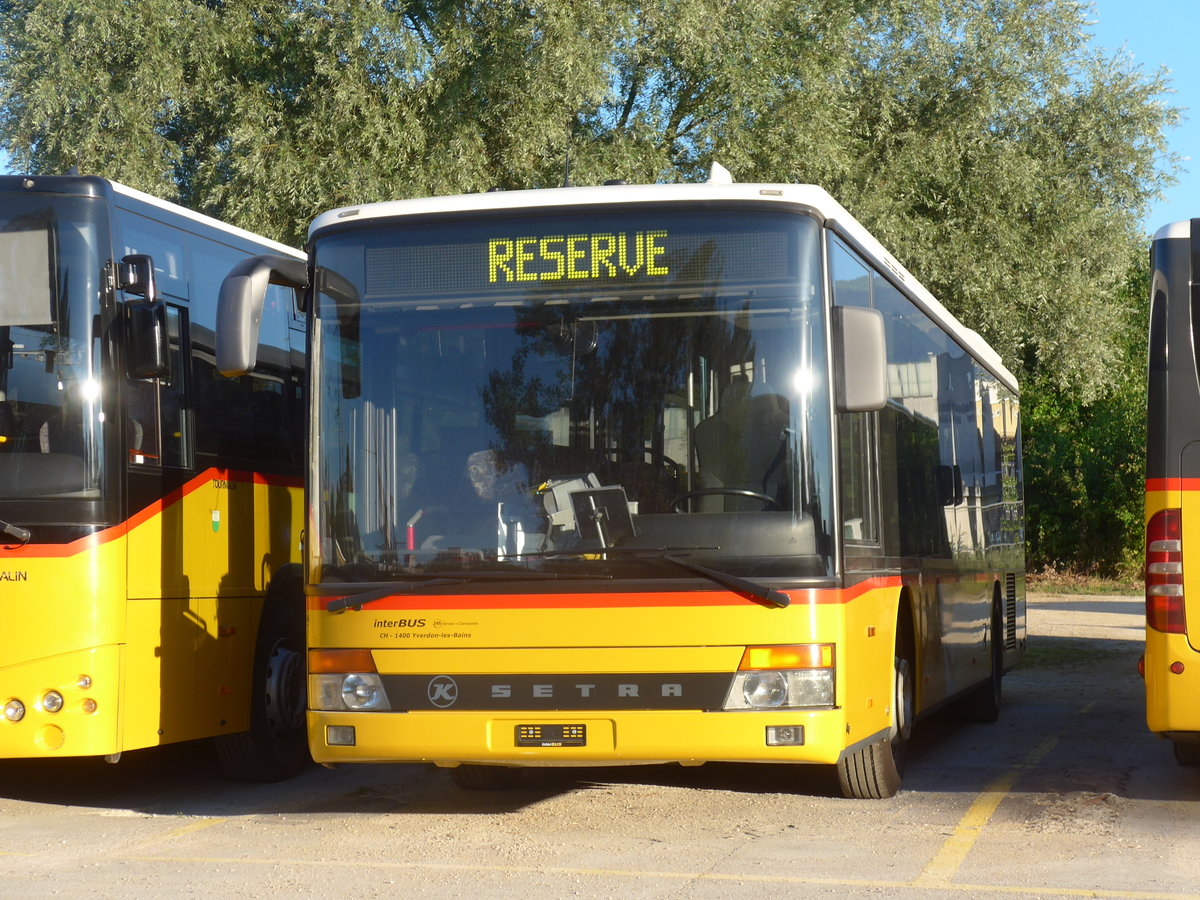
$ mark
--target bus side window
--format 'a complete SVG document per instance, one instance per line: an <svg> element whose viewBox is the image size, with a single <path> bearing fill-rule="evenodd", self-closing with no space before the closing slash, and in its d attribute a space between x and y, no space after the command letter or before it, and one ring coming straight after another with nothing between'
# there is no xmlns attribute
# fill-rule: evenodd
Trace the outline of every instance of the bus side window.
<svg viewBox="0 0 1200 900"><path fill-rule="evenodd" d="M860 544L879 544L880 538L879 481L877 447L878 414L873 412L839 413L839 445L843 538L846 542ZM873 307L872 272L858 257L836 240L830 239L830 265L834 304L841 306Z"/></svg>

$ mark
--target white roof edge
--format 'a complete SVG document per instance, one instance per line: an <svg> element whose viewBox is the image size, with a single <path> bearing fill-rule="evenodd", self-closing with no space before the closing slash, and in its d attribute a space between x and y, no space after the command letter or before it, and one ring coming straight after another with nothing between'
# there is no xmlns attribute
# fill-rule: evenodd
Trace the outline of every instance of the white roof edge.
<svg viewBox="0 0 1200 900"><path fill-rule="evenodd" d="M179 205L162 199L120 183L108 180L114 192L162 209L241 238L268 246L281 254L299 258L306 258L306 254L284 244Z"/></svg>
<svg viewBox="0 0 1200 900"><path fill-rule="evenodd" d="M1190 220L1182 220L1162 226L1153 236L1153 240L1157 240L1177 238L1190 238L1191 228Z"/></svg>
<svg viewBox="0 0 1200 900"><path fill-rule="evenodd" d="M815 214L893 277L898 286L930 316L944 326L1011 390L1019 392L1018 380L1003 363L998 353L975 332L962 324L906 269L870 233L823 188L813 185L708 182L702 183L576 187L493 192L388 201L336 209L320 214L309 227L309 237L327 226L395 217L477 211L483 212L572 206L681 201L738 201L797 206Z"/></svg>

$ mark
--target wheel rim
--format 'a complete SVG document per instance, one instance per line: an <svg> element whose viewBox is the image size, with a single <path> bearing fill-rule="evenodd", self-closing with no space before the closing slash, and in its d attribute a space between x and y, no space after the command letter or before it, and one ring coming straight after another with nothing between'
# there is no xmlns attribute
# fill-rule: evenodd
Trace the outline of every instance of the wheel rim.
<svg viewBox="0 0 1200 900"><path fill-rule="evenodd" d="M898 656L895 660L895 694L894 703L895 713L890 733L890 739L894 745L907 741L911 734L914 704L914 697L911 681L911 668L908 660Z"/></svg>
<svg viewBox="0 0 1200 900"><path fill-rule="evenodd" d="M304 720L305 703L301 665L301 656L281 640L275 644L269 657L265 688L265 701L267 723L272 733L279 737L300 728Z"/></svg>

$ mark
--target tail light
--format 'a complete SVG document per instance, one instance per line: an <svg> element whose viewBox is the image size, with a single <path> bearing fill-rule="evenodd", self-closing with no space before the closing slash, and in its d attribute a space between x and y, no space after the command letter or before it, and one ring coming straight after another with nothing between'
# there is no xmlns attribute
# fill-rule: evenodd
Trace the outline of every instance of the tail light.
<svg viewBox="0 0 1200 900"><path fill-rule="evenodd" d="M1147 525L1145 582L1146 586L1146 620L1149 627L1161 632L1186 634L1186 625L1184 605L1183 566L1180 509L1165 509L1153 515Z"/></svg>

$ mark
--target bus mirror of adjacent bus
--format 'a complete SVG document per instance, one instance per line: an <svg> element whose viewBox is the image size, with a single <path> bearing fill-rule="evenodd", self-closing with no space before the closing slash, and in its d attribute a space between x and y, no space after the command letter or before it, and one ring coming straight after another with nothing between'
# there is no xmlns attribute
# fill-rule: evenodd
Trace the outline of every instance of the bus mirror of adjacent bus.
<svg viewBox="0 0 1200 900"><path fill-rule="evenodd" d="M165 378L169 373L167 316L165 303L159 302L147 303L140 301L127 301L124 305L124 312L126 332L126 366L129 377L136 379Z"/></svg>
<svg viewBox="0 0 1200 900"><path fill-rule="evenodd" d="M216 344L216 362L218 371L229 378L247 374L255 368L260 327L268 284L274 283L300 290L308 286L307 265L304 260L272 255L262 255L247 258L236 264L222 282L218 298Z"/></svg>
<svg viewBox="0 0 1200 900"><path fill-rule="evenodd" d="M153 259L147 254L131 254L122 258L120 268L120 289L140 299L126 300L123 306L125 324L126 366L129 377L136 379L148 379L165 377L169 373L167 321L165 304L158 300Z"/></svg>
<svg viewBox="0 0 1200 900"><path fill-rule="evenodd" d="M876 309L853 307L834 307L834 312L837 400L838 410L846 412L874 411L884 408L888 398L886 341L882 314Z"/></svg>
<svg viewBox="0 0 1200 900"><path fill-rule="evenodd" d="M939 501L942 506L958 506L964 502L964 486L960 467L956 465L940 465L935 468L935 479L938 491Z"/></svg>

